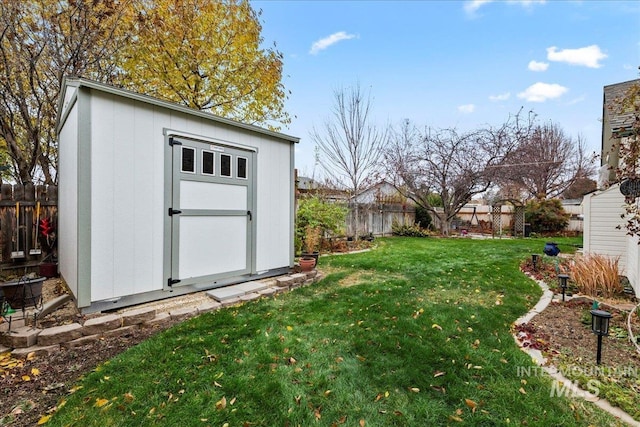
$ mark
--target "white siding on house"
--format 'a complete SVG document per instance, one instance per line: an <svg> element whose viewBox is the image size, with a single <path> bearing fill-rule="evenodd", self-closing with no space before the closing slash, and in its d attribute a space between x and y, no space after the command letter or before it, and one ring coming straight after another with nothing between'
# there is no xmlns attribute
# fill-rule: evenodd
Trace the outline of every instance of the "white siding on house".
<svg viewBox="0 0 640 427"><path fill-rule="evenodd" d="M626 274L627 260L627 238L624 220L620 217L623 211L624 198L620 192L617 184L605 190L586 195L583 200L585 218L584 225L584 239L583 244L585 253L594 253L619 258L619 266L622 274Z"/></svg>
<svg viewBox="0 0 640 427"><path fill-rule="evenodd" d="M638 237L634 236L635 237L627 236L627 246L626 269L626 275L630 283L635 290L636 296L640 296L640 285L638 281L640 274L640 266L639 257L640 253L638 247L639 241Z"/></svg>

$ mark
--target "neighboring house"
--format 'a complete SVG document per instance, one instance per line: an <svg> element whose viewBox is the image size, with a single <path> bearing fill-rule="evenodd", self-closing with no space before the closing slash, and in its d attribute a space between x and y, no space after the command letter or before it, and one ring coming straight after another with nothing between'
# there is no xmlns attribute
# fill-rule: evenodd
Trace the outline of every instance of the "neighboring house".
<svg viewBox="0 0 640 427"><path fill-rule="evenodd" d="M635 291L637 296L640 296L640 254L638 248L638 238L627 235L624 217L624 197L620 191L620 185L615 182L615 170L619 163L617 143L630 135L629 131L630 125L634 119L633 114L621 114L616 112L615 101L620 98L635 84L640 84L640 79L611 85L604 87L602 131L602 147L601 166L598 182L598 190L584 196L583 202L584 222L584 253L600 254L619 259L619 267L621 274L626 275Z"/></svg>
<svg viewBox="0 0 640 427"><path fill-rule="evenodd" d="M628 135L628 131L634 119L633 114L620 114L615 111L615 102L624 96L627 91L634 85L640 84L640 79L636 79L630 81L609 85L604 87L602 126L602 135L601 168L599 172L598 189L606 188L611 183L615 182L615 169L618 165L619 160L617 146L622 138Z"/></svg>
<svg viewBox="0 0 640 427"><path fill-rule="evenodd" d="M317 181L312 178L301 176L297 176L297 169L296 172L296 189L297 197L308 195L318 195L329 201L340 202L345 202L349 199L348 192L338 189L330 187Z"/></svg>
<svg viewBox="0 0 640 427"><path fill-rule="evenodd" d="M382 181L362 191L357 195L351 198L351 202L362 204L378 204L405 203L403 204L413 203L405 197L401 195L398 191L392 184L385 181Z"/></svg>
<svg viewBox="0 0 640 427"><path fill-rule="evenodd" d="M60 271L82 312L102 311L285 273L294 265L294 146L298 138L230 120L176 104L84 79L65 78L58 107L59 170L58 250Z"/></svg>

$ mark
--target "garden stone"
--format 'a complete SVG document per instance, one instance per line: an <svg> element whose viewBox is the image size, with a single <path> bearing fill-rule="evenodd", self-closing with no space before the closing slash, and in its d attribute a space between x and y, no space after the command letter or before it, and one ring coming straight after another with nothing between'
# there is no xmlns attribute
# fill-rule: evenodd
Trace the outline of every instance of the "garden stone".
<svg viewBox="0 0 640 427"><path fill-rule="evenodd" d="M118 327L122 326L122 317L118 315L114 314L88 319L83 325L83 329L82 331L84 335L90 335L99 334L109 330L117 329Z"/></svg>
<svg viewBox="0 0 640 427"><path fill-rule="evenodd" d="M101 335L95 334L93 335L85 336L66 342L60 344L61 347L67 349L71 349L84 346L95 343L99 340L100 336Z"/></svg>
<svg viewBox="0 0 640 427"><path fill-rule="evenodd" d="M3 345L13 348L24 348L34 346L38 341L38 336L42 330L26 326L23 326L18 328L12 328L11 332L4 334L0 336Z"/></svg>
<svg viewBox="0 0 640 427"><path fill-rule="evenodd" d="M170 311L169 314L172 320L178 321L182 321L190 318L196 316L198 312L197 308L193 307L187 307Z"/></svg>
<svg viewBox="0 0 640 427"><path fill-rule="evenodd" d="M146 327L158 327L163 328L168 326L171 322L171 317L169 313L163 312L162 313L158 313L155 318L151 320L144 323L143 326Z"/></svg>
<svg viewBox="0 0 640 427"><path fill-rule="evenodd" d="M197 307L199 313L204 313L208 312L215 311L221 308L223 306L219 302L211 301L212 302L208 302L204 303Z"/></svg>
<svg viewBox="0 0 640 427"><path fill-rule="evenodd" d="M138 324L135 324L137 325L130 325L126 326L116 329L108 331L107 330L104 334L103 332L103 337L107 338L114 337L118 337L125 336L132 333L142 325Z"/></svg>
<svg viewBox="0 0 640 427"><path fill-rule="evenodd" d="M44 346L63 343L82 337L82 325L75 323L56 327L48 328L42 331L38 336L37 342L39 346Z"/></svg>
<svg viewBox="0 0 640 427"><path fill-rule="evenodd" d="M260 296L259 294L254 292L240 297L240 300L243 302L247 302L255 300L259 298L260 298Z"/></svg>
<svg viewBox="0 0 640 427"><path fill-rule="evenodd" d="M294 282L294 281L290 276L286 276L277 279L277 286L283 288L289 288Z"/></svg>
<svg viewBox="0 0 640 427"><path fill-rule="evenodd" d="M152 319L156 316L156 310L152 308L143 308L141 309L133 310L122 313L123 326L127 326L140 324L148 321Z"/></svg>
<svg viewBox="0 0 640 427"><path fill-rule="evenodd" d="M14 349L11 353L13 357L18 358L22 358L26 359L30 354L34 354L37 357L46 357L51 355L60 351L61 349L60 345L53 345L49 346L33 346L26 348L22 348Z"/></svg>
<svg viewBox="0 0 640 427"><path fill-rule="evenodd" d="M291 279L293 279L294 283L299 284L303 283L306 280L307 276L307 275L303 273L297 273L292 275L291 274Z"/></svg>

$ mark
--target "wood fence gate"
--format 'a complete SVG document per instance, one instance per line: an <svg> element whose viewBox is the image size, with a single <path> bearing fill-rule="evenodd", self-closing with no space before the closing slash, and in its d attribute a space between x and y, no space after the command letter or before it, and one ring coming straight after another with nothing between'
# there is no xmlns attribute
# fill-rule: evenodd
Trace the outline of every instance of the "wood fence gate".
<svg viewBox="0 0 640 427"><path fill-rule="evenodd" d="M0 268L5 269L27 267L33 267L39 264L48 253L47 242L55 247L55 240L52 236L49 242L43 241L38 221L46 218L50 223L55 233L57 225L57 186L49 186L28 184L22 185L1 184L0 189Z"/></svg>

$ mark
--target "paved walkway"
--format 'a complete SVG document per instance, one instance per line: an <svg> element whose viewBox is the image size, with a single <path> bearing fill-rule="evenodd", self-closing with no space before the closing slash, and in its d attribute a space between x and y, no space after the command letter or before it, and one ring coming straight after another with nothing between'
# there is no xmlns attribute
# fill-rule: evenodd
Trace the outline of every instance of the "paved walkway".
<svg viewBox="0 0 640 427"><path fill-rule="evenodd" d="M640 423L621 409L612 405L606 400L599 397L582 389L575 383L565 377L555 366L547 364L547 360L539 350L528 347L523 347L515 334L513 337L522 350L528 353L536 364L540 365L543 370L555 381L557 381L568 388L573 396L580 397L594 404L603 410L608 412L615 417L631 426L640 427ZM515 324L518 325L527 323L540 313L553 301L554 297L553 293L543 281L536 281L543 291L543 295L537 304L528 313L516 320Z"/></svg>

